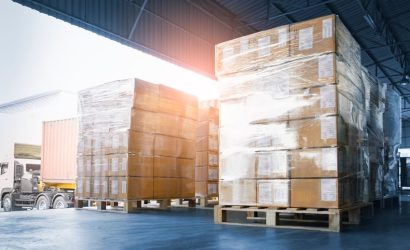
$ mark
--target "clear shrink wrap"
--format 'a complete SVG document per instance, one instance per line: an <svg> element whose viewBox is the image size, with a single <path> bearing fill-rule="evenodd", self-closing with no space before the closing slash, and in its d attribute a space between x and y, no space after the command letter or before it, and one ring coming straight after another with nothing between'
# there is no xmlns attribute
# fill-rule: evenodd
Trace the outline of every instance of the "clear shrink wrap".
<svg viewBox="0 0 410 250"><path fill-rule="evenodd" d="M196 143L195 172L195 197L213 197L218 196L219 161L219 104L217 100L208 100L199 102L198 117L198 125Z"/></svg>
<svg viewBox="0 0 410 250"><path fill-rule="evenodd" d="M384 160L384 146L383 117L385 109L385 88L383 84L379 83L377 79L370 75L368 71L362 66L362 77L366 92L366 101L368 142L367 144L368 148L369 176L369 200L375 200L383 198L383 180L384 176L383 172Z"/></svg>
<svg viewBox="0 0 410 250"><path fill-rule="evenodd" d="M390 87L386 91L386 106L383 119L383 125L385 140L385 158L386 160L384 169L383 188L383 194L387 196L394 196L398 194L398 163L399 159L398 154L398 149L401 143L401 96Z"/></svg>
<svg viewBox="0 0 410 250"><path fill-rule="evenodd" d="M259 32L232 40L216 45L215 52L215 72L217 77L234 73L254 70L263 67L268 67L299 58L331 52L336 52L354 63L353 67L360 68L360 47L337 16L330 15L298 23L277 27L272 29Z"/></svg>
<svg viewBox="0 0 410 250"><path fill-rule="evenodd" d="M252 39L256 40L262 36L258 33L217 45L216 50L216 74L218 78L220 91L219 144L219 188L221 204L333 208L337 208L359 202L366 202L369 198L369 176L370 172L367 129L368 121L367 89L363 82L363 76L361 66L360 47L337 17L332 15L290 25L289 30L289 55L285 56L273 48L278 49L277 44L271 46L270 57L258 57L257 49L251 53L241 52L241 41ZM277 28L264 33L278 34ZM275 194L283 198L274 198Z"/></svg>
<svg viewBox="0 0 410 250"><path fill-rule="evenodd" d="M135 79L129 79L102 84L79 92L79 128L78 161L78 182L82 188L79 193L82 197L118 200L162 198L172 197L177 198L194 197L194 184L198 105L196 98L187 94L159 84L154 84ZM167 184L171 185L167 194L163 189L168 189ZM162 193L167 197L161 197Z"/></svg>

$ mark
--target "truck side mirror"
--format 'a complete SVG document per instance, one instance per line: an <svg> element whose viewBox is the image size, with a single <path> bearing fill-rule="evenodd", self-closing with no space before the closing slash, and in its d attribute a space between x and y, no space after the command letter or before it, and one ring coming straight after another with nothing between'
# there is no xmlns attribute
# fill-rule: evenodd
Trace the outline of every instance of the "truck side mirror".
<svg viewBox="0 0 410 250"><path fill-rule="evenodd" d="M0 169L1 167L0 174L1 175L2 175L6 173L8 169L8 164L6 163L2 163Z"/></svg>

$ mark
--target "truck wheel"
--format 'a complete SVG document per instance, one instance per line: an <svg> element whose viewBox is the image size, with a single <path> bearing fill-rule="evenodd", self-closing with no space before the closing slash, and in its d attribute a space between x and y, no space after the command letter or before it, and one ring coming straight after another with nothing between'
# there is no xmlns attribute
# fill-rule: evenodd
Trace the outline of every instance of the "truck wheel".
<svg viewBox="0 0 410 250"><path fill-rule="evenodd" d="M54 209L60 209L67 208L68 206L67 202L66 202L62 196L57 197L54 201L53 206Z"/></svg>
<svg viewBox="0 0 410 250"><path fill-rule="evenodd" d="M42 196L37 200L36 207L39 210L44 210L49 209L50 206L49 201L45 196Z"/></svg>
<svg viewBox="0 0 410 250"><path fill-rule="evenodd" d="M12 201L11 196L10 194L6 194L3 198L2 202L3 208L5 212L9 212L12 211Z"/></svg>

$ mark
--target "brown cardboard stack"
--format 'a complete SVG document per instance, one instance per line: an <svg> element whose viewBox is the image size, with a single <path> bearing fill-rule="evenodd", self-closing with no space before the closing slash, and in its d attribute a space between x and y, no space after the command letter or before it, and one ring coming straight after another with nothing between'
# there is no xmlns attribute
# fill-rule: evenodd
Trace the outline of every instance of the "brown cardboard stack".
<svg viewBox="0 0 410 250"><path fill-rule="evenodd" d="M218 128L219 124L219 112L216 100L210 101L203 101L199 103L198 118L198 123L196 151L195 174L195 196L205 198L218 196L219 162L218 158L219 158L218 152L219 148Z"/></svg>
<svg viewBox="0 0 410 250"><path fill-rule="evenodd" d="M79 135L77 197L82 198L87 198L107 200L134 200L149 199L194 198L194 173L197 119L197 99L189 95L162 85L153 84L134 79L108 83L84 90L79 93Z"/></svg>
<svg viewBox="0 0 410 250"><path fill-rule="evenodd" d="M360 67L360 48L337 17L332 15L261 32L217 45L216 50L216 73L221 89L220 119L220 204L297 207L337 208L365 200L367 191L365 187L367 176L362 159L363 153L362 146L366 133L365 98ZM277 39L279 33L287 39ZM254 43L261 40L270 42Z"/></svg>

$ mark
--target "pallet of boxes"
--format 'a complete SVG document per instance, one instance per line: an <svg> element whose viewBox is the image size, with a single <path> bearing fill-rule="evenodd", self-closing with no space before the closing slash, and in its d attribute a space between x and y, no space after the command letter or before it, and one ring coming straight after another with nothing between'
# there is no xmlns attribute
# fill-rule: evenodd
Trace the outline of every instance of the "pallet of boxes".
<svg viewBox="0 0 410 250"><path fill-rule="evenodd" d="M168 207L171 199L195 199L195 191L194 175L197 120L197 102L196 98L184 93L162 85L149 83L136 79L131 79L107 83L81 91L79 95L79 135L78 158L78 174L76 195L77 207L81 207L88 201L96 202L99 209L104 210L108 205L115 206L122 205L124 211L131 212L144 206L150 200L156 200L162 208Z"/></svg>
<svg viewBox="0 0 410 250"><path fill-rule="evenodd" d="M195 179L195 195L199 201L199 204L203 207L217 204L218 200L218 193L219 163L218 159L219 141L218 135L219 123L219 113L218 102L215 100L199 101L198 119L197 142L196 148Z"/></svg>
<svg viewBox="0 0 410 250"><path fill-rule="evenodd" d="M215 223L254 225L339 231L343 216L347 215L349 223L359 223L361 207L368 205L368 166L363 158L366 134L365 94L361 73L360 48L336 15L332 15L279 27L232 40L216 46L216 72L220 89L220 155L219 206L215 207Z"/></svg>

